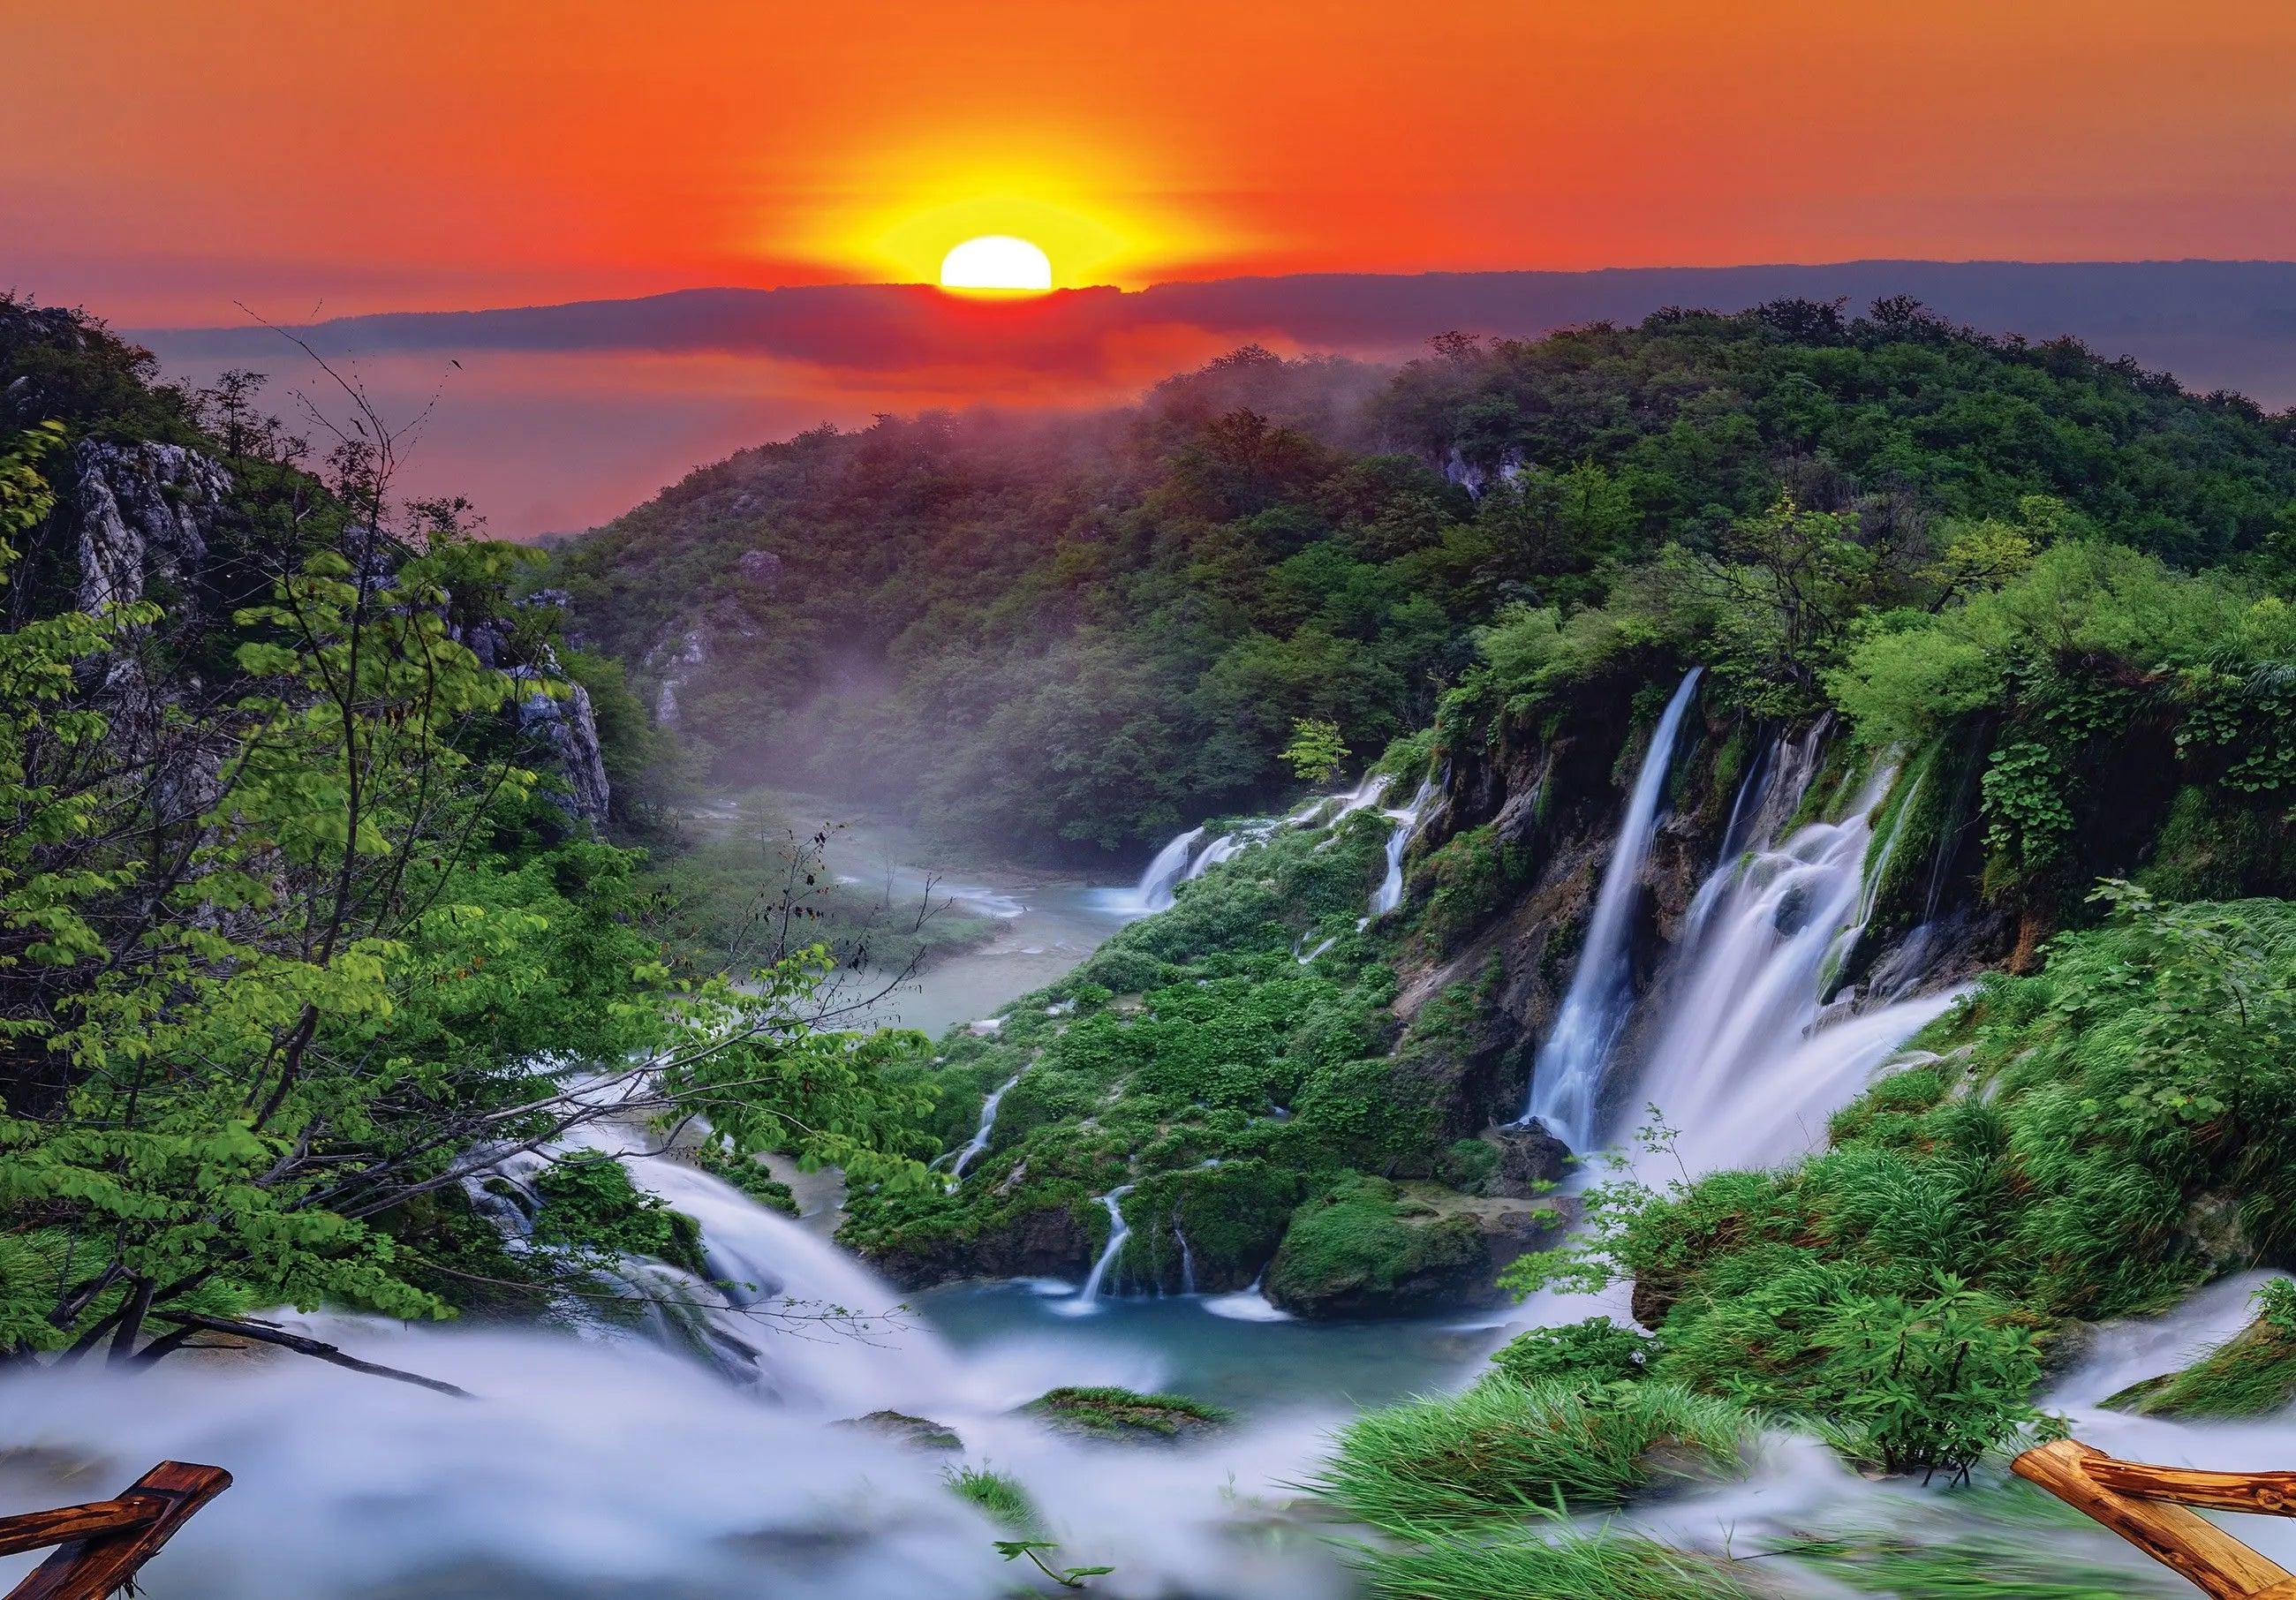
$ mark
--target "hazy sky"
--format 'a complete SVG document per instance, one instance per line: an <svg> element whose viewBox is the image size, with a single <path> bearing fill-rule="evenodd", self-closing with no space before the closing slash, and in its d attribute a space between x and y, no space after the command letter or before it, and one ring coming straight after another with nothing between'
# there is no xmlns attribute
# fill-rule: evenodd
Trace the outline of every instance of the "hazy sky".
<svg viewBox="0 0 2296 1600"><path fill-rule="evenodd" d="M1864 258L2296 258L2296 4L2290 0L1090 0L503 2L483 0L78 0L10 17L11 82L0 100L0 283L135 324L229 322L236 299L284 320L381 308L515 304L701 285L922 279L961 237L995 230L1038 238L1068 284L1292 271L1724 263Z"/></svg>

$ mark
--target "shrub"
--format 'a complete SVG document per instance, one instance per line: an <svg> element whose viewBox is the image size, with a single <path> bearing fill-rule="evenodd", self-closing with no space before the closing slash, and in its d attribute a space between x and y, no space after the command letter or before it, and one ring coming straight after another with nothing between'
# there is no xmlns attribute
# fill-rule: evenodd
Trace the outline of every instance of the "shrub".
<svg viewBox="0 0 2296 1600"><path fill-rule="evenodd" d="M562 1247L578 1253L603 1257L627 1254L656 1258L699 1275L704 1274L699 1224L636 1188L621 1163L609 1155L586 1153L560 1161L545 1169L533 1186L542 1202L535 1216L533 1237L537 1243Z"/></svg>
<svg viewBox="0 0 2296 1600"><path fill-rule="evenodd" d="M1617 1325L1607 1317L1595 1317L1573 1325L1529 1329L1489 1358L1502 1374L1519 1383L1530 1384L1552 1378L1599 1385L1639 1380L1659 1348L1658 1341L1632 1328Z"/></svg>

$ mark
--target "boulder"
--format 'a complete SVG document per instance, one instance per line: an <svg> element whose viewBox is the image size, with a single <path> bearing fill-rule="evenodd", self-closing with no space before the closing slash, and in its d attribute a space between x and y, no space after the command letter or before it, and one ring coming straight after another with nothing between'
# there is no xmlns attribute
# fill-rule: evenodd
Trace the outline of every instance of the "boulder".
<svg viewBox="0 0 2296 1600"><path fill-rule="evenodd" d="M1562 1179L1574 1158L1569 1147L1536 1120L1492 1129L1484 1137L1499 1146L1500 1159L1490 1189L1494 1194L1513 1198L1524 1198L1541 1194Z"/></svg>
<svg viewBox="0 0 2296 1600"><path fill-rule="evenodd" d="M909 1448L925 1451L962 1451L964 1448L961 1438L950 1428L932 1420L889 1409L881 1409L856 1418L843 1419L833 1425L872 1433Z"/></svg>

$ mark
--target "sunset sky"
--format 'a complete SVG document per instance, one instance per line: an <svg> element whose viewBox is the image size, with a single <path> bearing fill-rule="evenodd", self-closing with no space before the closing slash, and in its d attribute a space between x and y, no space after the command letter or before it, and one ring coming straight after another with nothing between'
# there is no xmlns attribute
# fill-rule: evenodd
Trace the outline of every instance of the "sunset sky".
<svg viewBox="0 0 2296 1600"><path fill-rule="evenodd" d="M1923 0L1856 5L1835 0L1484 0L1408 6L1384 0L974 1L969 4L421 0L86 0L12 15L7 48L22 63L0 101L0 282L138 324L226 322L241 299L276 316L563 300L700 285L930 280L942 251L972 233L1016 233L1043 243L1063 285L1300 271L1734 263L1864 258L2296 258L2296 6L2284 0Z"/></svg>

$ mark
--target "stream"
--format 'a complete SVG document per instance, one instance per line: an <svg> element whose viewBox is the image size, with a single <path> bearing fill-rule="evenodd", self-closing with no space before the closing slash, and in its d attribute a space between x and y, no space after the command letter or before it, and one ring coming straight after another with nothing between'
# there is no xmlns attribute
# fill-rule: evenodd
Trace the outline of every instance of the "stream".
<svg viewBox="0 0 2296 1600"><path fill-rule="evenodd" d="M0 1381L0 1513L105 1496L162 1457L227 1465L237 1484L180 1532L146 1580L153 1600L867 1600L1009 1595L1017 1577L991 1545L1004 1533L946 1490L941 1473L957 1459L1016 1475L1040 1506L1064 1564L1112 1565L1092 1592L1148 1600L1335 1600L1354 1591L1341 1556L1295 1489L1356 1407L1464 1384L1513 1328L1626 1310L1622 1290L1591 1301L1546 1293L1513 1310L1374 1324L1289 1321L1255 1295L1081 1298L1068 1280L959 1284L904 1298L825 1238L834 1190L814 1190L795 1222L677 1161L635 1155L632 1177L700 1222L712 1276L747 1287L720 1294L688 1278L700 1326L615 1326L590 1317L558 1332L282 1314L282 1320L370 1358L462 1383L476 1398L456 1399L268 1353L174 1360L131 1383L86 1368ZM1788 1159L1952 996L1935 993L1855 1012L1819 1004L1825 973L1862 925L1872 791L1841 821L1754 840L1716 868L1672 968L1637 1002L1606 984L1589 1005L1659 1007L1647 1027L1593 1014L1576 1057L1572 1116L1606 1124L1631 1090L1695 1131L1668 1160L1702 1168ZM985 871L939 873L899 831L862 819L836 835L832 870L901 893L935 891L1000 923L990 942L930 965L887 1001L887 1020L935 1030L980 1018L1073 966L1110 934L1168 897L1205 848L1185 838L1136 885ZM1818 1526L1931 1530L1953 1522L1947 1495L1864 1481L1813 1442L1775 1436L1744 1481L1657 1502L1628 1520L1684 1544L1745 1555ZM2291 1423L2183 1426L2098 1412L2095 1400L2238 1327L2251 1281L2227 1280L2167 1317L2108 1328L2052 1397L2096 1443L2154 1460L2227 1466L2286 1465L2296 1446ZM1056 1384L1169 1388L1238 1410L1239 1426L1183 1448L1095 1446L1051 1434L1013 1409ZM2176 1593L2144 1559L2097 1530L2021 1526L2021 1539L2120 1573L2123 1594ZM962 1437L963 1456L912 1451L844 1422L883 1407L933 1418ZM1755 794L1741 806L1786 816L1793 807ZM37 1558L0 1558L3 1586ZM1389 814L1398 833L1414 825L1418 804ZM820 1319L822 1306L847 1307L863 1320Z"/></svg>

